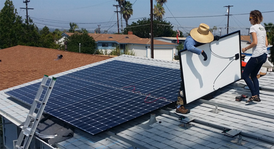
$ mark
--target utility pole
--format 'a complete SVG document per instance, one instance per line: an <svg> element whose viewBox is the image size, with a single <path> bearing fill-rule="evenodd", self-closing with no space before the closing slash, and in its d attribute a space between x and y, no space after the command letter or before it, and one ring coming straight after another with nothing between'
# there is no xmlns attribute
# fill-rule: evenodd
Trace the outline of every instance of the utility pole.
<svg viewBox="0 0 274 149"><path fill-rule="evenodd" d="M123 22L122 15L123 17L122 11L120 6L120 13L121 25L121 32L123 32L123 25L122 20Z"/></svg>
<svg viewBox="0 0 274 149"><path fill-rule="evenodd" d="M150 0L150 6L151 4L150 12L150 16L151 24L150 22L151 30L151 58L154 58L154 46L153 39L154 41L153 27L153 0Z"/></svg>
<svg viewBox="0 0 274 149"><path fill-rule="evenodd" d="M116 7L116 11L113 11L117 13L117 21L118 33L119 35L119 18L118 14L119 10L118 12L118 6L120 5L114 5L112 6Z"/></svg>
<svg viewBox="0 0 274 149"><path fill-rule="evenodd" d="M26 4L26 8L21 7L20 9L26 9L26 22L28 25L29 21L28 10L32 10L35 8L28 8L28 4L30 1L31 0L26 0L22 2Z"/></svg>
<svg viewBox="0 0 274 149"><path fill-rule="evenodd" d="M100 30L100 25L98 25L98 29L99 35L101 33Z"/></svg>
<svg viewBox="0 0 274 149"><path fill-rule="evenodd" d="M223 7L227 7L227 14L228 12L227 17L228 15L227 20L227 35L229 32L229 21L230 11L230 7L233 7L233 5L228 5Z"/></svg>

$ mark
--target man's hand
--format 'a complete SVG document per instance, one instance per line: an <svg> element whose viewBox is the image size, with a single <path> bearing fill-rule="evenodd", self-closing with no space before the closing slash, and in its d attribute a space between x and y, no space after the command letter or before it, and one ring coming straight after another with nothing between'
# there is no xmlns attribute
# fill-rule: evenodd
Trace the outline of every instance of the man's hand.
<svg viewBox="0 0 274 149"><path fill-rule="evenodd" d="M220 38L220 36L215 35L214 37L214 41L218 41Z"/></svg>
<svg viewBox="0 0 274 149"><path fill-rule="evenodd" d="M207 55L203 50L201 54L203 55L204 59L205 62L207 59Z"/></svg>

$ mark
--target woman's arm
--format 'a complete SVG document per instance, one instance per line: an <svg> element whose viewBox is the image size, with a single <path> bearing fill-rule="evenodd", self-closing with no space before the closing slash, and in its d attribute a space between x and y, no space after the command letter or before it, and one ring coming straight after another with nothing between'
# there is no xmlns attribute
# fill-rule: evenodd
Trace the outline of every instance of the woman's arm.
<svg viewBox="0 0 274 149"><path fill-rule="evenodd" d="M242 52L244 52L253 47L257 45L257 37L256 32L253 32L251 33L253 41L252 42L250 45L244 48L242 48Z"/></svg>
<svg viewBox="0 0 274 149"><path fill-rule="evenodd" d="M265 40L267 40L265 42L267 48L268 46L268 42L267 35Z"/></svg>

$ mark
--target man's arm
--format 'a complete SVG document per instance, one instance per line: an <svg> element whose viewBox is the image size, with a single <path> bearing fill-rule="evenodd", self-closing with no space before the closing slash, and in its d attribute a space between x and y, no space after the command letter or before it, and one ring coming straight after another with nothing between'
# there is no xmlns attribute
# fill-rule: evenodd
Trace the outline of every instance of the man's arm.
<svg viewBox="0 0 274 149"><path fill-rule="evenodd" d="M190 38L191 39L189 39L184 42L186 42L185 46L186 44L186 49L191 52L195 53L199 55L201 54L202 50L199 49L194 46L195 45L195 41L194 40Z"/></svg>

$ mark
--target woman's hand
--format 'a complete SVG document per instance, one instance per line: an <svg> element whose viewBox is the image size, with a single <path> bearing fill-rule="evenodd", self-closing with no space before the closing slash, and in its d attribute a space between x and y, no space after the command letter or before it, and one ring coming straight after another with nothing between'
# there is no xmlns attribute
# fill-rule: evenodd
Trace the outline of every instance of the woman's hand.
<svg viewBox="0 0 274 149"><path fill-rule="evenodd" d="M242 49L243 54L246 50L246 48L242 48Z"/></svg>

